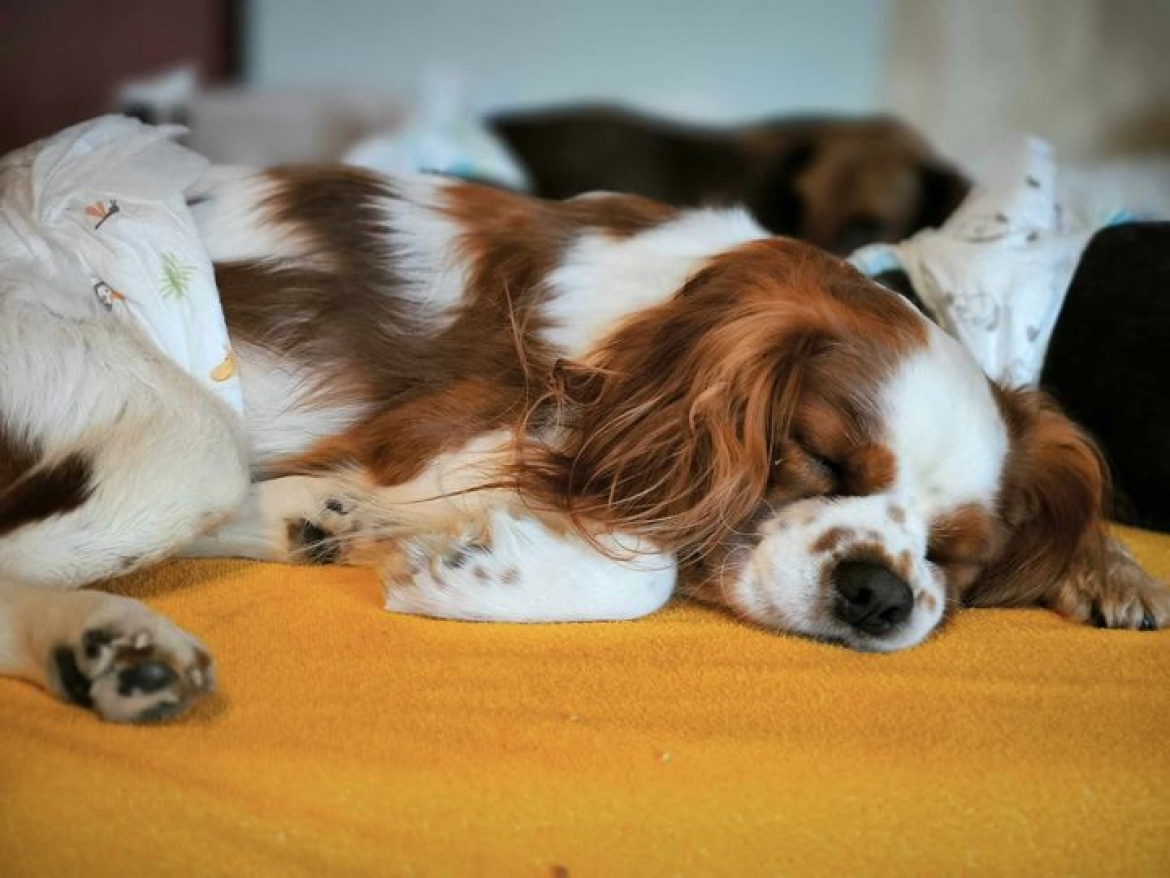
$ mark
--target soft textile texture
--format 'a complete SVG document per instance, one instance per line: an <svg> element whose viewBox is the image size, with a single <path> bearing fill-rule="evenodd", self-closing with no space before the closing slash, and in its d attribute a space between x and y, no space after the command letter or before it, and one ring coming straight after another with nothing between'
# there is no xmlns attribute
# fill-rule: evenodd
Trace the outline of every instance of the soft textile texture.
<svg viewBox="0 0 1170 878"><path fill-rule="evenodd" d="M171 141L182 128L147 126L129 117L105 116L82 123L0 158L0 263L4 276L20 277L27 292L5 290L3 294L34 297L37 304L67 317L121 320L137 325L160 350L215 395L240 412L242 399L211 261L185 201L184 191L206 172L207 160Z"/></svg>
<svg viewBox="0 0 1170 878"><path fill-rule="evenodd" d="M115 584L117 591L141 597L205 639L218 657L222 693L184 722L163 728L111 727L15 681L0 681L0 874L168 875L377 874L430 875L1170 874L1170 633L1110 632L1076 626L1044 611L968 611L920 648L893 655L864 655L754 630L712 611L683 603L639 623L547 626L475 625L384 614L374 575L361 570L294 568L230 562L181 562ZM1126 531L1141 557L1159 573L1170 573L1170 538Z"/></svg>
<svg viewBox="0 0 1170 878"><path fill-rule="evenodd" d="M991 378L1008 384L1035 385L1046 349L1078 259L1092 233L1105 217L1071 217L1058 186L1056 165L1049 144L1036 138L1027 138L1002 149L989 180L974 189L940 229L927 229L898 244L873 244L854 253L851 260L870 276L899 266L907 272L915 290L944 329L963 343Z"/></svg>

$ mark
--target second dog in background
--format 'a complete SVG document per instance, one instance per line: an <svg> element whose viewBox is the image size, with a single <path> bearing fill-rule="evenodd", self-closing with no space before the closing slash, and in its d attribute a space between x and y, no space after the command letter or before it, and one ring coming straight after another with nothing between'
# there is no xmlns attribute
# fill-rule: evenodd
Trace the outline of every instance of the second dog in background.
<svg viewBox="0 0 1170 878"><path fill-rule="evenodd" d="M843 255L870 242L902 240L923 228L937 226L957 207L968 191L968 181L911 128L890 117L787 117L737 127L708 127L683 124L614 107L598 105L501 114L489 120L490 127L505 142L528 173L536 196L559 199L599 190L637 194L680 207L711 205L743 205L771 233L796 237Z"/></svg>

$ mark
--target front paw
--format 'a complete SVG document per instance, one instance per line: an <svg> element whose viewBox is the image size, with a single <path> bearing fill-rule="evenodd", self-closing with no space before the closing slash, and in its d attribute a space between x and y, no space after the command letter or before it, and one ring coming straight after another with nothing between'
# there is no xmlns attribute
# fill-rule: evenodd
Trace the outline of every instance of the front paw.
<svg viewBox="0 0 1170 878"><path fill-rule="evenodd" d="M135 600L107 595L83 621L75 635L51 649L48 678L50 687L60 698L92 710L108 722L151 723L176 718L213 690L215 683L213 661L203 645L169 621Z"/></svg>
<svg viewBox="0 0 1170 878"><path fill-rule="evenodd" d="M1094 567L1077 571L1058 589L1050 602L1053 609L1077 621L1103 628L1145 630L1155 630L1170 626L1170 587L1146 574L1120 543L1111 540Z"/></svg>
<svg viewBox="0 0 1170 878"><path fill-rule="evenodd" d="M290 560L311 565L352 564L366 546L372 531L358 511L356 501L337 492L326 496L318 502L310 517L295 518L287 522L286 535Z"/></svg>

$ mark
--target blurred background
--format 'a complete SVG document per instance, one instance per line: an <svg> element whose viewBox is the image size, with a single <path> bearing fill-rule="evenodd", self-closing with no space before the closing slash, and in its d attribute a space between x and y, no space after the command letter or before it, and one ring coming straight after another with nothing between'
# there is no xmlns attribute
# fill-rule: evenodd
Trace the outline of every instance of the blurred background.
<svg viewBox="0 0 1170 878"><path fill-rule="evenodd" d="M151 0L0 0L0 151L15 147L81 119L126 104L126 84L185 67L192 77L157 81L148 95L156 106L171 98L192 128L194 145L221 161L282 161L336 158L366 133L391 127L437 79L473 113L605 99L684 121L735 122L795 113L893 113L920 129L944 155L976 174L992 143L1013 132L1030 131L1049 139L1062 157L1077 163L1170 153L1170 64L1162 57L1170 45L1170 1L1156 0L724 0L718 3L675 0Z"/></svg>

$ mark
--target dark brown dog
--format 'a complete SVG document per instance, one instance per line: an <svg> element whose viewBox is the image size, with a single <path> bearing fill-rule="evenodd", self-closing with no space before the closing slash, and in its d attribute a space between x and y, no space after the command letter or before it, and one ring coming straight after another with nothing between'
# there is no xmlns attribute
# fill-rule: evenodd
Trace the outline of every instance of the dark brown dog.
<svg viewBox="0 0 1170 878"><path fill-rule="evenodd" d="M689 126L608 106L585 106L496 116L488 122L511 149L532 178L535 194L558 200L598 189L637 194L678 206L744 203L771 232L797 237L840 254L871 242L900 240L923 228L940 224L968 192L968 182L915 132L895 119L884 117L797 117L732 128Z"/></svg>

